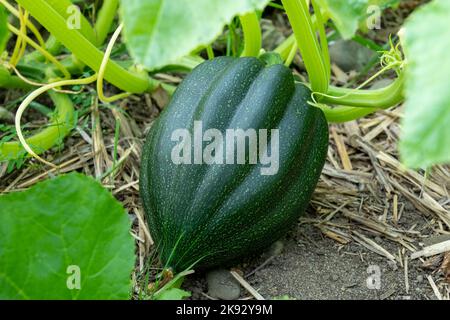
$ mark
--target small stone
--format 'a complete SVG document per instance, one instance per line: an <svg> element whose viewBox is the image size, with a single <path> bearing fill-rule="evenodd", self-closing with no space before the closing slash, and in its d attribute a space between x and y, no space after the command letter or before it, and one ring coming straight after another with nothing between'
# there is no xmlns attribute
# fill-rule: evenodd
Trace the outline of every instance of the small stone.
<svg viewBox="0 0 450 320"><path fill-rule="evenodd" d="M388 264L392 269L394 271L398 270L398 267L396 262L390 260L389 259Z"/></svg>
<svg viewBox="0 0 450 320"><path fill-rule="evenodd" d="M363 67L367 65L373 56L374 52L358 43L350 40L339 40L330 45L330 55L331 61L337 65L341 69L345 72L353 71L360 71Z"/></svg>
<svg viewBox="0 0 450 320"><path fill-rule="evenodd" d="M383 242L382 241L381 237L377 236L375 238L375 242L379 243Z"/></svg>
<svg viewBox="0 0 450 320"><path fill-rule="evenodd" d="M423 275L418 275L416 278L416 280L418 283L422 283L424 279Z"/></svg>
<svg viewBox="0 0 450 320"><path fill-rule="evenodd" d="M330 280L334 282L337 282L339 280L339 276L335 274L334 274L330 276Z"/></svg>
<svg viewBox="0 0 450 320"><path fill-rule="evenodd" d="M237 300L240 296L241 290L240 285L230 273L228 270L222 269L218 269L209 272L206 276L207 283L208 289L208 294L213 297L224 300Z"/></svg>
<svg viewBox="0 0 450 320"><path fill-rule="evenodd" d="M284 247L284 243L281 241L277 241L273 243L268 250L267 253L268 256L276 256L280 255L283 251Z"/></svg>

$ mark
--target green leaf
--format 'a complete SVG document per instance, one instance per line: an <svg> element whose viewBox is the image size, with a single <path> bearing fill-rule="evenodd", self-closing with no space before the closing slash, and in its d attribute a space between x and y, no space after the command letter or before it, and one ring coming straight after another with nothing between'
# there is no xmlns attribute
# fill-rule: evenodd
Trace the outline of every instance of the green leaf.
<svg viewBox="0 0 450 320"><path fill-rule="evenodd" d="M352 37L355 33L358 27L358 24L361 18L366 15L366 11L368 4L368 0L318 0L318 2L323 9L327 12L330 17L334 22L338 30L343 38L348 39Z"/></svg>
<svg viewBox="0 0 450 320"><path fill-rule="evenodd" d="M225 24L229 23L234 16L254 11L258 9L263 9L270 0L223 0L219 1L205 0L146 0L122 0L121 13L124 24L124 33L128 48L137 62L145 66L150 70L157 69L176 62L199 47L210 44L221 32Z"/></svg>
<svg viewBox="0 0 450 320"><path fill-rule="evenodd" d="M450 92L449 88L450 62L447 55L450 51L450 30L448 26L450 11L450 0L436 0L419 9L410 17L405 25L404 40L403 44L407 60L406 83L406 100L402 139L400 145L400 149L403 162L409 167L416 168L426 168L432 165L450 162Z"/></svg>
<svg viewBox="0 0 450 320"><path fill-rule="evenodd" d="M0 55L4 52L7 43L9 39L9 31L7 26L8 20L8 15L6 10L4 6L0 4Z"/></svg>
<svg viewBox="0 0 450 320"><path fill-rule="evenodd" d="M160 294L155 297L155 300L181 300L185 298L191 297L191 293L187 291L181 289L175 288L171 288L161 292Z"/></svg>
<svg viewBox="0 0 450 320"><path fill-rule="evenodd" d="M69 174L40 183L26 191L0 196L0 299L129 299L132 284L130 275L134 265L134 242L130 232L130 221L123 207L96 181L80 174Z"/></svg>
<svg viewBox="0 0 450 320"><path fill-rule="evenodd" d="M328 15L334 22L339 32L344 39L348 39L352 38L358 29L359 24L371 15L372 13L369 7L374 5L379 7L380 11L386 8L397 4L400 0L315 0L318 2L322 9L326 11Z"/></svg>

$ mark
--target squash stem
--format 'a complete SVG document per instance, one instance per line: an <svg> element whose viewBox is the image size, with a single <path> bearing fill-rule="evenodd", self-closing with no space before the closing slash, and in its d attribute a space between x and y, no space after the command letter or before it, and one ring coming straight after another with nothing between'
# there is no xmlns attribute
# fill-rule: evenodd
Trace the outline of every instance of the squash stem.
<svg viewBox="0 0 450 320"><path fill-rule="evenodd" d="M94 28L96 35L97 39L97 43L100 47L105 41L109 33L115 17L119 4L119 0L107 0L109 1L104 1L102 6L98 13L96 22Z"/></svg>
<svg viewBox="0 0 450 320"><path fill-rule="evenodd" d="M380 110L387 109L401 103L404 99L404 74L402 71L396 80L390 85L384 88L375 90L358 90L334 87L330 86L328 94L320 99L320 103L315 105L323 110L327 119L329 122L340 123L355 120ZM333 108L324 104L331 104L340 106Z"/></svg>
<svg viewBox="0 0 450 320"><path fill-rule="evenodd" d="M308 73L313 91L323 93L328 92L329 78L327 69L327 65L324 60L324 56L322 52L321 47L317 38L313 22L307 5L304 0L281 0L285 9L292 27L294 34L305 64L306 69Z"/></svg>
<svg viewBox="0 0 450 320"><path fill-rule="evenodd" d="M262 37L260 25L257 13L253 12L239 17L240 19L244 35L244 49L241 55L243 57L258 57L262 46Z"/></svg>
<svg viewBox="0 0 450 320"><path fill-rule="evenodd" d="M320 100L321 103L340 105L356 107L385 109L393 106L399 103L403 100L404 75L402 71L394 82L387 87L375 90L357 90L353 89L336 87L330 86L327 95L324 95Z"/></svg>
<svg viewBox="0 0 450 320"><path fill-rule="evenodd" d="M273 51L277 53L282 57L283 61L287 61L288 58L293 46L295 45L296 47L296 43L295 34L291 34L288 38L281 43L275 50Z"/></svg>

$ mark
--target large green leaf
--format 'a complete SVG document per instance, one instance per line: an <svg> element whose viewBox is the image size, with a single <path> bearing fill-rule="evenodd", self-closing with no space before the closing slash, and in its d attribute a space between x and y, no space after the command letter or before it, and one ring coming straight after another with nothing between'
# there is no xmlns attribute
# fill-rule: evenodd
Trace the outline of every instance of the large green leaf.
<svg viewBox="0 0 450 320"><path fill-rule="evenodd" d="M5 8L1 3L0 5L0 55L2 54L6 47L7 42L9 38L9 32L7 26L8 20L7 22L8 16L8 15Z"/></svg>
<svg viewBox="0 0 450 320"><path fill-rule="evenodd" d="M131 291L131 273L134 263L134 243L130 233L130 221L123 207L98 183L92 179L79 174L69 174L40 183L26 191L0 196L0 299L127 299Z"/></svg>
<svg viewBox="0 0 450 320"><path fill-rule="evenodd" d="M397 4L400 0L316 0L320 4L321 8L327 12L329 17L333 20L339 32L344 39L348 39L352 37L357 30L360 23L368 17L371 12L368 10L370 5L375 5L379 7L380 11L385 8Z"/></svg>
<svg viewBox="0 0 450 320"><path fill-rule="evenodd" d="M408 20L405 26L404 39L404 48L408 64L406 76L406 93L407 99L405 109L405 117L403 123L403 133L400 148L403 161L407 166L415 168L420 167L424 168L435 164L446 163L450 162L450 60L448 55L450 51L450 30L448 26L450 14L450 0L435 0L415 12Z"/></svg>
<svg viewBox="0 0 450 320"><path fill-rule="evenodd" d="M250 12L259 9L263 9L270 0L157 0L121 0L121 13L124 24L124 33L128 48L137 62L145 66L150 70L174 63L200 46L209 44L220 34L225 24L229 23L234 16Z"/></svg>

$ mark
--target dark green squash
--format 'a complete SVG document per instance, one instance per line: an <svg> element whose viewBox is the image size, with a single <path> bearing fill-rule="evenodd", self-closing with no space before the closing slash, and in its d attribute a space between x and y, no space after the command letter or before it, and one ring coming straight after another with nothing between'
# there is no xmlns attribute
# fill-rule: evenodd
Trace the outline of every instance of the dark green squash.
<svg viewBox="0 0 450 320"><path fill-rule="evenodd" d="M143 152L140 185L140 190L151 233L157 245L162 260L167 266L179 271L189 267L197 261L196 268L206 268L233 262L265 248L282 236L288 229L293 227L308 205L324 164L328 145L328 126L322 111L307 104L310 97L310 90L301 84L295 84L291 71L282 65L266 66L257 58L240 58L220 57L200 65L180 84L171 102L151 127ZM279 168L277 173L272 175L262 175L261 170L265 165L247 163L238 165L222 164L173 164L172 151L177 142L172 140L172 134L176 129L187 128L192 132L195 121L202 121L204 131L215 127L225 135L226 129L279 129ZM203 148L209 144L204 141Z"/></svg>

